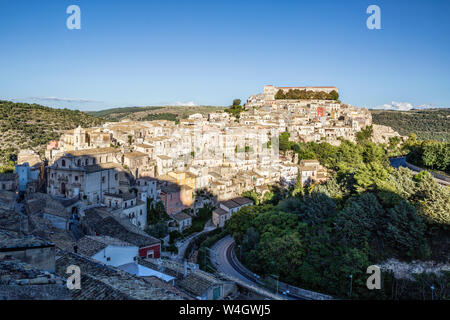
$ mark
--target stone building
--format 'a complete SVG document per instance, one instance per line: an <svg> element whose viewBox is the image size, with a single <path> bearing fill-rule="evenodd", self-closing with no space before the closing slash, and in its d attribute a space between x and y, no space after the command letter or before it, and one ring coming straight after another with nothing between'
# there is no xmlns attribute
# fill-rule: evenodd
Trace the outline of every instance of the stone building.
<svg viewBox="0 0 450 320"><path fill-rule="evenodd" d="M121 165L116 162L117 149L111 148L102 148L100 149L93 149L74 151L65 154L56 160L52 165L48 167L48 183L47 192L52 195L70 198L80 197L87 205L94 204L98 204L103 202L103 195L106 193L119 193L119 188Z"/></svg>
<svg viewBox="0 0 450 320"><path fill-rule="evenodd" d="M299 170L300 174L299 174L301 181L302 185L307 185L313 183L318 183L323 182L327 180L327 172L325 168L320 165L319 161L315 160L301 160Z"/></svg>
<svg viewBox="0 0 450 320"><path fill-rule="evenodd" d="M13 173L2 173L4 174L0 174L0 190L9 191L16 191L16 189L18 185L18 175Z"/></svg>
<svg viewBox="0 0 450 320"><path fill-rule="evenodd" d="M231 213L219 207L219 208L214 209L212 213L212 221L215 226L221 228L225 226L225 222L231 217Z"/></svg>
<svg viewBox="0 0 450 320"><path fill-rule="evenodd" d="M142 229L146 228L147 224L147 209L146 202L141 200L135 195L130 193L126 193L116 194L104 193L104 203L109 210L113 213L118 215L122 217L127 217L132 224Z"/></svg>
<svg viewBox="0 0 450 320"><path fill-rule="evenodd" d="M0 258L6 256L10 256L29 264L39 269L51 272L55 272L55 245L49 241L33 236L22 236L15 232L0 230Z"/></svg>

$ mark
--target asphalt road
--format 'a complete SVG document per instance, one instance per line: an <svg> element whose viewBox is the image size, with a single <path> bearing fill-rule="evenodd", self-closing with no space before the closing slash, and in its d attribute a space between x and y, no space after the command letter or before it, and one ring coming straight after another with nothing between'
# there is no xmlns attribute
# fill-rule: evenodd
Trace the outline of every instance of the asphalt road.
<svg viewBox="0 0 450 320"><path fill-rule="evenodd" d="M214 226L208 221L205 225L205 229L200 232L195 233L189 236L185 239L182 241L177 242L176 246L178 247L178 253L176 256L175 260L179 261L180 262L184 261L184 254L189 244L193 239L206 232L212 231L213 230L217 228Z"/></svg>
<svg viewBox="0 0 450 320"><path fill-rule="evenodd" d="M227 236L217 242L211 249L214 253L211 252L210 256L212 261L216 265L217 269L223 273L238 279L249 284L260 288L264 290L268 290L258 283L256 277L251 275L247 274L241 270L239 270L239 266L236 265L231 257L231 251L234 243L234 239L230 236ZM297 300L301 298L286 295L280 295L279 297L283 299L292 300Z"/></svg>
<svg viewBox="0 0 450 320"><path fill-rule="evenodd" d="M227 254L230 247L234 242L233 238L231 236L227 236L216 243L211 249L216 253L213 255L211 255L212 260L216 265L218 270L222 272L252 285L259 285L236 270L229 260Z"/></svg>

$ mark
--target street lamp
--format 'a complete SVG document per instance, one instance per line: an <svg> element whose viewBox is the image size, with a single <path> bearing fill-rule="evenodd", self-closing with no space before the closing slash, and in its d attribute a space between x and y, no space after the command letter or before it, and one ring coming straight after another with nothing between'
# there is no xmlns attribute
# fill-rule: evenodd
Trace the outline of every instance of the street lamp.
<svg viewBox="0 0 450 320"><path fill-rule="evenodd" d="M353 276L351 273L349 277L350 279L350 291L349 294L351 298L352 292L352 280Z"/></svg>
<svg viewBox="0 0 450 320"><path fill-rule="evenodd" d="M432 300L434 300L434 290L435 288L432 284L430 287L432 291Z"/></svg>
<svg viewBox="0 0 450 320"><path fill-rule="evenodd" d="M272 274L271 276L276 278L277 279L276 294L278 294L279 280L279 276L278 275L274 275Z"/></svg>

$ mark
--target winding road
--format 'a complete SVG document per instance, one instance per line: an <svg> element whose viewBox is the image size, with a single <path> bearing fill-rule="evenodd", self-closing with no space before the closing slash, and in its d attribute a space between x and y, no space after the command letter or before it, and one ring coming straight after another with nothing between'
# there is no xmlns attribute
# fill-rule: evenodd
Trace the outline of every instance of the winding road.
<svg viewBox="0 0 450 320"><path fill-rule="evenodd" d="M216 265L217 269L223 273L249 284L260 288L266 290L257 276L253 274L242 266L237 259L233 259L233 252L234 240L231 236L227 236L217 242L211 249L212 253L214 253L210 255L212 262ZM287 295L278 295L281 299L296 300L300 299L300 298Z"/></svg>

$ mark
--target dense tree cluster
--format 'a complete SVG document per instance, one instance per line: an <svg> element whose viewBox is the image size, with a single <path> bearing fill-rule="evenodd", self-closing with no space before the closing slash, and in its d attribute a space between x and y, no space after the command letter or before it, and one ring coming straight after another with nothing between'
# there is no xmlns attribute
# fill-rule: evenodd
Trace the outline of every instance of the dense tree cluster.
<svg viewBox="0 0 450 320"><path fill-rule="evenodd" d="M339 95L337 91L333 90L329 93L324 91L316 92L309 90L291 89L286 92L281 89L275 94L275 99L301 100L299 99L308 100L314 99L317 100L339 100Z"/></svg>
<svg viewBox="0 0 450 320"><path fill-rule="evenodd" d="M299 159L317 159L332 172L332 177L324 184L303 187L299 184L292 188L288 196L278 202L267 203L263 201L257 206L247 207L232 216L226 225L227 230L233 235L237 243L242 246L242 261L250 270L262 275L279 275L281 280L305 288L345 298L349 297L349 275L353 275L353 289L352 298L405 299L430 298L430 292L424 289L424 285L432 283L440 287L440 291L435 293L435 298L448 298L448 273L438 277L434 275L417 275L417 281L397 280L389 272L383 272L383 289L371 291L366 288L367 267L394 258L404 261L432 259L436 261L447 262L450 242L450 189L439 185L427 171L416 175L404 167L397 170L389 167L386 149L370 141L370 128L360 136L357 143L343 140L339 147L324 143L289 143L289 148L299 154Z"/></svg>
<svg viewBox="0 0 450 320"><path fill-rule="evenodd" d="M103 110L87 112L87 114L100 118L104 118L110 120L112 120L112 118L121 118L127 115L138 112L149 111L153 111L165 108L161 106L160 107L156 106L151 106L149 107L135 107L113 108Z"/></svg>
<svg viewBox="0 0 450 320"><path fill-rule="evenodd" d="M162 120L175 121L175 122L179 121L178 115L171 113L158 113L154 114L149 114L139 120L142 121L149 121Z"/></svg>
<svg viewBox="0 0 450 320"><path fill-rule="evenodd" d="M224 110L226 112L231 114L238 119L239 119L240 115L241 112L245 110L244 109L241 105L241 100L239 99L234 99L232 105Z"/></svg>
<svg viewBox="0 0 450 320"><path fill-rule="evenodd" d="M450 142L439 142L431 140L423 141L417 141L412 135L405 146L405 147L409 152L407 158L408 162L412 163L421 167L428 168L434 170L438 170L450 174Z"/></svg>
<svg viewBox="0 0 450 320"><path fill-rule="evenodd" d="M433 139L433 140L450 142L450 108L441 108L439 109L416 110L406 111L397 111L375 110L371 110L374 125L375 124L385 125L391 127L405 137L411 133L415 133L420 140L424 140Z"/></svg>

